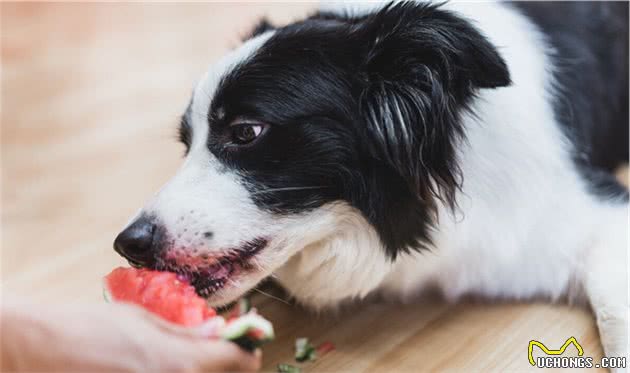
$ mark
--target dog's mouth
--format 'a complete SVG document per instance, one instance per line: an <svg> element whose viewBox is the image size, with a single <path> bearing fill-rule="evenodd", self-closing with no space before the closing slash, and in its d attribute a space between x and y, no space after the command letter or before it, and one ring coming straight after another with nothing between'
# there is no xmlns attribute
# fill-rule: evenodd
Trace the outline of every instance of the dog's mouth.
<svg viewBox="0 0 630 373"><path fill-rule="evenodd" d="M184 258L178 257L167 258L161 261L157 264L155 269L160 270L164 270L176 273L180 276L182 280L186 281L193 285L198 295L207 298L218 292L240 275L244 273L255 269L254 258L267 244L267 239L257 238L236 249L224 251L225 255L217 256L202 255L195 257L188 257Z"/></svg>

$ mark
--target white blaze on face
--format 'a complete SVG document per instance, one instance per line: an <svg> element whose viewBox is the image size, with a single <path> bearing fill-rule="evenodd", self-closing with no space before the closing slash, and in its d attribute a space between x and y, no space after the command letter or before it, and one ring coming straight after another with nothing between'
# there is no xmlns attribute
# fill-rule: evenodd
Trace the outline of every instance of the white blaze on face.
<svg viewBox="0 0 630 373"><path fill-rule="evenodd" d="M209 134L208 114L211 102L220 80L245 61L270 38L273 32L269 32L248 41L213 65L208 72L200 81L194 91L190 110L189 123L192 128L192 144L184 163L177 173L157 194L145 207L144 212L158 218L160 223L164 226L171 243L167 249L181 260L205 253L220 252L236 248L253 239L273 234L269 226L272 222L271 217L256 207L236 174L225 168L208 149L206 145Z"/></svg>
<svg viewBox="0 0 630 373"><path fill-rule="evenodd" d="M222 78L226 76L241 64L245 63L274 33L274 31L269 31L249 40L237 49L227 54L220 60L211 66L209 70L199 82L194 90L191 111L191 125L193 128L193 141L190 154L187 159L191 159L192 150L196 148L204 148L207 153L206 140L208 136L209 125L207 116L212 99L219 84Z"/></svg>

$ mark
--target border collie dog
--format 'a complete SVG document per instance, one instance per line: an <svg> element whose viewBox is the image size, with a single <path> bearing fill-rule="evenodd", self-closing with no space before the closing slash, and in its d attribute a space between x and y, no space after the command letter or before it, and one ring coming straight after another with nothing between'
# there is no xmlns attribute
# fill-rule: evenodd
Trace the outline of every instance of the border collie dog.
<svg viewBox="0 0 630 373"><path fill-rule="evenodd" d="M628 160L628 3L557 2L553 3L439 3L404 2L400 3L328 4L309 17L279 28L263 20L242 45L214 64L198 83L181 121L180 136L188 151L181 169L148 203L115 240L115 249L133 265L182 273L212 305L228 304L271 274L298 302L320 309L372 295L408 300L428 288L438 289L450 301L468 293L488 298L525 300L539 298L589 304L594 311L606 354L615 356L628 354L628 192L612 177L612 169Z"/></svg>

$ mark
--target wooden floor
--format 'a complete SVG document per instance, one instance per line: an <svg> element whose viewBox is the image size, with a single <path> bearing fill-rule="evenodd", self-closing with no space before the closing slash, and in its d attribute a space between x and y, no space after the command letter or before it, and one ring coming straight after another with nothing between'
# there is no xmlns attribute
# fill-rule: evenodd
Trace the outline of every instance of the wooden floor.
<svg viewBox="0 0 630 373"><path fill-rule="evenodd" d="M265 13L279 24L307 11L313 5L276 3L188 4L130 4L32 3L28 4L2 4L2 184L2 292L20 292L42 302L101 302L101 277L123 261L111 249L113 238L131 215L178 168L184 148L175 142L175 127L189 97L193 83L210 63L235 45L256 18ZM336 315L314 315L294 306L257 294L254 298L262 313L275 323L278 339L264 349L265 369L272 370L278 362L291 362L293 338L304 336L319 342L330 339L339 349L316 362L303 365L306 371L369 371L373 372L451 370L482 371L538 371L527 364L527 341L537 338L551 348L559 347L569 336L576 336L588 356L601 356L597 332L589 312L565 306L469 303L453 306L429 299L414 305L364 304Z"/></svg>

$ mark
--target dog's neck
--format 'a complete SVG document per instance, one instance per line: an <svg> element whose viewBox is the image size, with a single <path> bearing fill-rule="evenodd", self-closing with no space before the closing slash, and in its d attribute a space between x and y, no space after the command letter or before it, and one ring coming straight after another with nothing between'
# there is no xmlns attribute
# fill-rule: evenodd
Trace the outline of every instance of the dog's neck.
<svg viewBox="0 0 630 373"><path fill-rule="evenodd" d="M378 287L392 270L393 264L387 257L376 232L373 228L358 211L345 203L334 203L327 206L317 220L328 221L318 226L330 227L331 231L323 232L322 238L307 245L296 254L283 266L275 272L276 279L300 302L316 309L333 307L345 300L364 297ZM333 223L328 219L334 219Z"/></svg>

